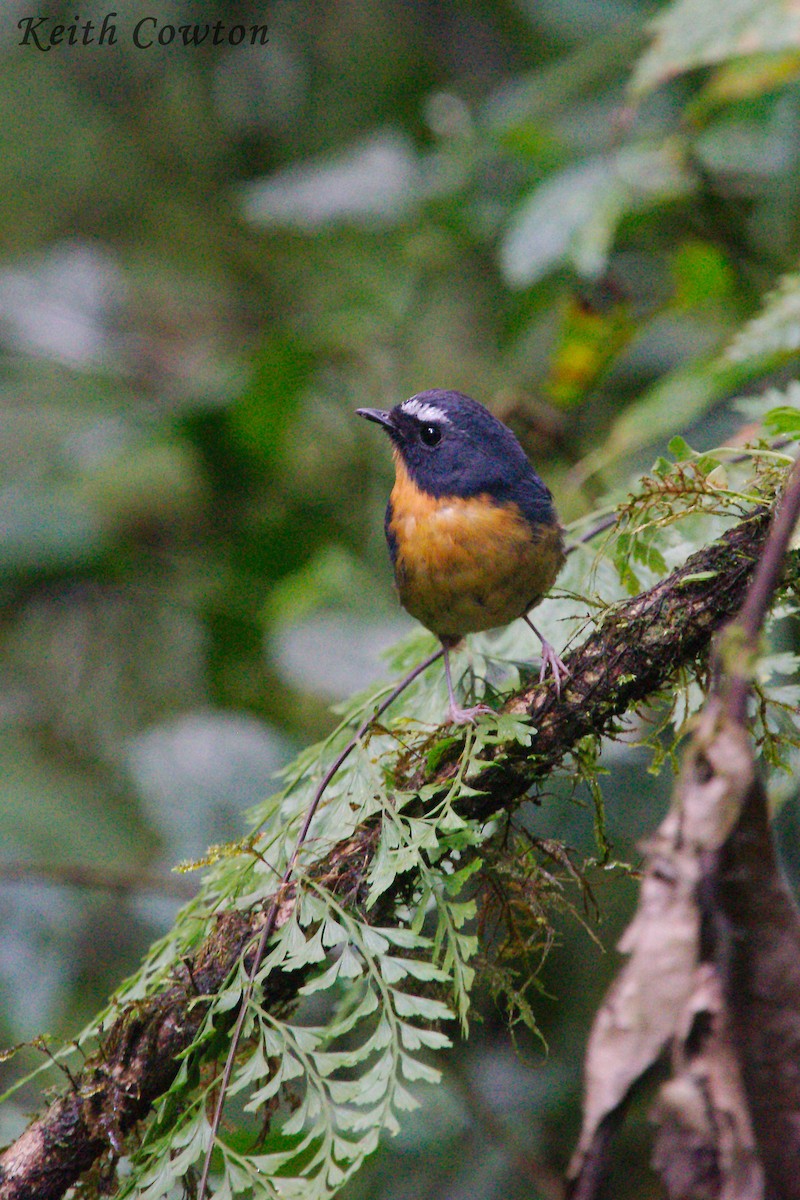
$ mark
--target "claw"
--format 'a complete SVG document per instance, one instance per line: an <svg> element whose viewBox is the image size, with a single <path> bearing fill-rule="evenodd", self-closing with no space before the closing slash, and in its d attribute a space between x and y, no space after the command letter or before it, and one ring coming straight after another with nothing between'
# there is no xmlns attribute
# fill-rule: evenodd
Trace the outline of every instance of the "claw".
<svg viewBox="0 0 800 1200"><path fill-rule="evenodd" d="M464 708L454 702L450 703L446 724L459 725L470 724L474 723L478 716L491 713L495 711L486 705L481 704L468 708Z"/></svg>
<svg viewBox="0 0 800 1200"><path fill-rule="evenodd" d="M442 639L444 658L445 673L448 690L449 704L447 724L460 725L474 723L477 717L481 715L494 712L495 711L482 703L470 708L463 708L456 700L452 683L449 658L450 643Z"/></svg>
<svg viewBox="0 0 800 1200"><path fill-rule="evenodd" d="M549 642L542 638L542 661L539 678L540 683L546 679L549 670L552 675L557 696L561 695L561 682L568 678L570 673L566 665Z"/></svg>
<svg viewBox="0 0 800 1200"><path fill-rule="evenodd" d="M557 695L560 699L562 681L569 678L570 672L566 665L549 642L542 635L527 615L523 618L540 640L542 649L542 660L539 678L540 683L545 681L549 670L552 675Z"/></svg>

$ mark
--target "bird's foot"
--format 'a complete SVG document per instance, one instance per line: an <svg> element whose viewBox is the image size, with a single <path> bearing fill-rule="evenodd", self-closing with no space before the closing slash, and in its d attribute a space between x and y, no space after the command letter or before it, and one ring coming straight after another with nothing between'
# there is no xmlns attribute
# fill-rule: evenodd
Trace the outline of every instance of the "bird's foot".
<svg viewBox="0 0 800 1200"><path fill-rule="evenodd" d="M479 716L495 712L496 711L484 704L479 704L473 707L467 708L462 707L454 701L450 702L446 724L457 725L473 724Z"/></svg>
<svg viewBox="0 0 800 1200"><path fill-rule="evenodd" d="M548 672L552 674L557 696L560 697L562 680L566 680L570 674L569 670L550 643L539 635L542 645L542 660L539 678L540 683L545 681Z"/></svg>

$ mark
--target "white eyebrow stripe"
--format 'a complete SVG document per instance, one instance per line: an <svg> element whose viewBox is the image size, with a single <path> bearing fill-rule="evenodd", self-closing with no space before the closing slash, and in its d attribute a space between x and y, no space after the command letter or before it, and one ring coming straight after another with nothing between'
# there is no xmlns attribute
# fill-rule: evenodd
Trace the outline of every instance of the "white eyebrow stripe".
<svg viewBox="0 0 800 1200"><path fill-rule="evenodd" d="M402 403L400 407L402 412L423 421L449 423L449 419L444 411L436 405L423 401L414 396Z"/></svg>

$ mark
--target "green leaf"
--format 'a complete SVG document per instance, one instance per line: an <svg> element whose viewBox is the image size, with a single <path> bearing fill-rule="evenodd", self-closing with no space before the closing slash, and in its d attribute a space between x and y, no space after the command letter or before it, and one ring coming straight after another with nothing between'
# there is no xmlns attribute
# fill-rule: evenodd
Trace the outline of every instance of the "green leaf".
<svg viewBox="0 0 800 1200"><path fill-rule="evenodd" d="M447 973L433 963L425 960L406 958L402 959L396 958L392 960L394 964L402 964L405 974L409 975L418 980L429 982L446 982L448 978ZM388 960L387 958L381 958L381 965L385 966Z"/></svg>
<svg viewBox="0 0 800 1200"><path fill-rule="evenodd" d="M687 193L693 182L683 162L679 143L675 139L656 146L641 144L624 147L613 155L594 158L571 166L544 181L519 207L501 244L500 258L503 275L511 288L529 287L558 266L569 262L582 277L595 278L605 270L618 223L626 213L637 212Z"/></svg>
<svg viewBox="0 0 800 1200"><path fill-rule="evenodd" d="M395 991L394 996L395 1007L398 1014L403 1017L414 1017L432 1021L453 1019L453 1015L449 1008L440 1001L432 999L428 997L408 996L403 993Z"/></svg>
<svg viewBox="0 0 800 1200"><path fill-rule="evenodd" d="M693 457L693 452L691 448L682 436L676 435L668 442L668 451L672 454L676 461L684 461Z"/></svg>
<svg viewBox="0 0 800 1200"><path fill-rule="evenodd" d="M244 213L247 219L270 228L287 226L309 231L328 225L349 222L380 221L392 225L418 203L421 192L420 165L411 138L392 129L371 133L354 146L323 157L281 169L272 175L248 184L243 190Z"/></svg>
<svg viewBox="0 0 800 1200"><path fill-rule="evenodd" d="M584 460L584 470L589 474L674 434L676 430L687 427L746 381L763 373L774 360L763 356L732 362L727 355L717 360L688 364L663 376L615 420L602 447Z"/></svg>
<svg viewBox="0 0 800 1200"><path fill-rule="evenodd" d="M408 929L399 926L395 928L389 927L379 927L379 933L394 945L407 949L413 949L426 945L430 945L430 939L422 938L417 934Z"/></svg>
<svg viewBox="0 0 800 1200"><path fill-rule="evenodd" d="M765 414L763 421L765 429L773 435L788 435L794 440L800 439L800 408L778 407Z"/></svg>
<svg viewBox="0 0 800 1200"><path fill-rule="evenodd" d="M415 1059L404 1053L401 1057L401 1063L403 1075L410 1082L421 1080L434 1084L439 1083L441 1078L441 1071L418 1059Z"/></svg>
<svg viewBox="0 0 800 1200"><path fill-rule="evenodd" d="M679 582L679 586L685 586L691 583L706 581L715 577L716 572L712 571L701 571L688 574L682 577Z"/></svg>
<svg viewBox="0 0 800 1200"><path fill-rule="evenodd" d="M432 1049L446 1049L452 1045L451 1039L440 1031L433 1029L428 1029L401 1022L400 1027L402 1044L408 1050L416 1050L424 1047Z"/></svg>
<svg viewBox="0 0 800 1200"><path fill-rule="evenodd" d="M716 247L704 242L689 242L680 246L673 261L672 268L676 284L675 302L679 308L690 310L702 310L710 303L728 298L734 291L735 275L721 251Z"/></svg>
<svg viewBox="0 0 800 1200"><path fill-rule="evenodd" d="M392 1101L395 1107L402 1111L412 1111L419 1107L419 1102L409 1091L398 1084L394 1089L392 1095Z"/></svg>
<svg viewBox="0 0 800 1200"><path fill-rule="evenodd" d="M426 764L428 772L432 773L436 771L453 747L460 744L462 738L455 736L448 736L436 742L427 753Z"/></svg>
<svg viewBox="0 0 800 1200"><path fill-rule="evenodd" d="M726 351L725 357L729 363L740 363L750 360L763 360L773 356L790 356L800 350L800 272L784 275L778 285L766 298L758 315L747 323L735 336Z"/></svg>
<svg viewBox="0 0 800 1200"><path fill-rule="evenodd" d="M379 1007L379 1001L375 992L369 987L365 988L360 996L357 989L351 986L348 990L343 1004L339 1012L332 1019L328 1029L328 1035L332 1039L344 1036L373 1014Z"/></svg>
<svg viewBox="0 0 800 1200"><path fill-rule="evenodd" d="M744 55L779 52L800 45L800 13L790 0L723 0L711 3L707 0L676 0L654 19L651 25L654 41L636 65L630 85L633 98L640 99L649 91L681 73Z"/></svg>

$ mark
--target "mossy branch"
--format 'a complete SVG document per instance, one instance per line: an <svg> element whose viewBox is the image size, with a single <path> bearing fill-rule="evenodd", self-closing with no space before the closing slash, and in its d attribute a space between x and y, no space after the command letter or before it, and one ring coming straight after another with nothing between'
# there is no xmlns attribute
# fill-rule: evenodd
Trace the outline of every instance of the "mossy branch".
<svg viewBox="0 0 800 1200"><path fill-rule="evenodd" d="M586 1053L582 1132L569 1170L569 1200L595 1200L603 1193L614 1141L635 1088L658 1061L668 1057L672 1076L660 1086L649 1119L657 1128L653 1161L669 1196L695 1200L717 1197L799 1197L800 1115L800 913L781 870L772 835L768 800L747 721L747 701L755 675L761 630L786 566L786 553L800 513L800 462L795 463L740 609L717 640L712 660L713 686L695 727L667 815L647 842L639 905L618 945L626 960L595 1015Z"/></svg>
<svg viewBox="0 0 800 1200"><path fill-rule="evenodd" d="M771 511L765 507L754 512L717 541L690 556L684 565L658 584L609 610L578 649L565 657L571 675L558 697L553 686L534 685L510 698L505 710L515 714L529 713L537 730L531 748L515 743L498 749L495 762L469 784L485 793L466 802L462 810L472 816L487 816L520 798L533 784L549 775L586 735L599 736L610 731L616 719L664 687L679 667L707 654L712 634L738 610L767 533ZM406 789L432 780L412 769L400 782ZM442 784L457 771L455 763L439 769Z"/></svg>
<svg viewBox="0 0 800 1200"><path fill-rule="evenodd" d="M739 608L768 531L770 512L765 507L753 513L716 542L692 555L684 566L646 592L609 610L582 645L566 658L572 675L559 700L552 684L538 685L512 696L507 711L530 714L537 729L531 748L512 743L495 748L494 761L468 782L482 793L461 800L464 815L488 817L509 807L554 770L587 735L599 736L611 729L618 717L666 686L678 668L707 653L713 632ZM124 1005L96 1054L87 1062L66 1093L52 1103L0 1157L0 1200L56 1200L98 1160L119 1155L125 1138L173 1083L182 1053L194 1043L213 998L245 956L252 955L265 918L261 907L248 913L232 912L219 916L200 949L188 960L176 963L171 982L149 999ZM315 871L343 905L356 904L379 837L376 823L368 823L330 851ZM404 789L437 782L445 786L458 767L451 761L440 764L432 777L407 756L396 763L395 778ZM263 1005L281 1010L296 998L302 975L274 972L266 982ZM291 884L281 902L291 906ZM222 1055L224 1038L213 1049Z"/></svg>

